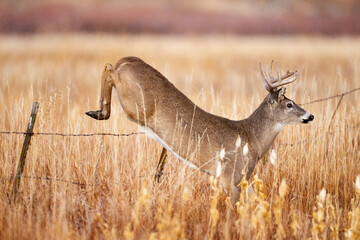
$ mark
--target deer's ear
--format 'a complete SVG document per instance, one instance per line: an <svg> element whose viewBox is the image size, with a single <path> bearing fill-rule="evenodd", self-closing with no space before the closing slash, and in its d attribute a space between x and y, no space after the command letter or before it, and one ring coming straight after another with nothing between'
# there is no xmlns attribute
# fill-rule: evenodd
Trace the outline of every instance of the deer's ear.
<svg viewBox="0 0 360 240"><path fill-rule="evenodd" d="M283 100L285 98L284 94L285 96L286 89L282 87L282 89L281 87L278 91L278 101L281 100Z"/></svg>

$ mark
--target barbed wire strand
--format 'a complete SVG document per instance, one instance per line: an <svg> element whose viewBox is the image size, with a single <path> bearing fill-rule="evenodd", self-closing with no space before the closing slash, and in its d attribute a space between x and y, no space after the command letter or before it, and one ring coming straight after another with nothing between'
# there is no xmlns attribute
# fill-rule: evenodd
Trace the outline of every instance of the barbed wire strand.
<svg viewBox="0 0 360 240"><path fill-rule="evenodd" d="M332 96L321 99L319 99L308 102L300 104L298 105L303 106L308 105L321 102L330 100L336 98L342 97L346 95L348 95L360 90L360 87L359 87L343 93L334 95Z"/></svg>
<svg viewBox="0 0 360 240"><path fill-rule="evenodd" d="M145 132L136 132L119 134L109 133L90 133L72 134L61 133L43 132L35 132L31 134L34 135L41 135L54 136L73 137L82 137L101 136L112 136L119 137L128 136L145 134ZM1 131L0 134L16 134L23 135L27 134L26 132L12 131Z"/></svg>
<svg viewBox="0 0 360 240"><path fill-rule="evenodd" d="M35 180L39 180L50 181L61 182L74 185L83 186L96 186L101 185L103 184L97 183L86 183L68 180L63 179L59 178L55 178L48 176L43 176L45 177L33 175L33 176L24 175L21 175L17 176L13 176L0 178L0 182L3 183L13 180L16 178L26 179ZM162 173L161 177L162 176L171 175L179 172L177 171L170 171L172 172L168 172ZM141 175L137 178L152 178L156 175L154 174L150 174L152 175ZM113 181L111 182L114 184L121 184L121 183Z"/></svg>
<svg viewBox="0 0 360 240"><path fill-rule="evenodd" d="M50 181L54 181L67 183L75 185L84 186L92 186L95 184L90 184L79 182L67 180L56 178L55 178L48 176L43 177L37 176L32 176L22 175L18 175L20 176L15 176L5 177L0 180L2 182L4 182L12 180L17 178L26 179L43 180Z"/></svg>

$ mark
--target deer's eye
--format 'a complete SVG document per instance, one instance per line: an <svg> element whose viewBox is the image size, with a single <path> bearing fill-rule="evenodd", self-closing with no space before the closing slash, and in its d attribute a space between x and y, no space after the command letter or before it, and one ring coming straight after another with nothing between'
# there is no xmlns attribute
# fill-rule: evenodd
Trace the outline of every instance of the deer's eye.
<svg viewBox="0 0 360 240"><path fill-rule="evenodd" d="M289 108L291 108L293 106L292 103L288 103L287 106Z"/></svg>

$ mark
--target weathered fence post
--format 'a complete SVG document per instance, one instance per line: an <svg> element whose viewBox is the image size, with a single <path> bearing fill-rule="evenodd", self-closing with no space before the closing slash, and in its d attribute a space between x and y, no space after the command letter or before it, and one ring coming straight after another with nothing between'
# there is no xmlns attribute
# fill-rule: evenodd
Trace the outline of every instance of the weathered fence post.
<svg viewBox="0 0 360 240"><path fill-rule="evenodd" d="M21 175L24 169L26 157L32 134L33 136L33 130L39 105L36 101L33 104L31 113L28 125L26 132L26 134L23 145L18 167L17 166L17 171L15 177L13 188L13 199L16 199L16 196L19 189L20 183Z"/></svg>

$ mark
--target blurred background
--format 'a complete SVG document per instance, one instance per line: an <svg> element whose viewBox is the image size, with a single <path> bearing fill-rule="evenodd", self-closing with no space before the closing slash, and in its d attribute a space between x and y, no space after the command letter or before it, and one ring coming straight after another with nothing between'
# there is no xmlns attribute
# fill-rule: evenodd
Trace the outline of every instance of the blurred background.
<svg viewBox="0 0 360 240"><path fill-rule="evenodd" d="M355 35L360 34L360 1L356 0L240 0L160 0L148 1L134 0L130 1L102 0L51 0L47 1L39 0L0 0L0 32L5 33L84 32L92 32L164 34L249 34L253 35L278 34Z"/></svg>
<svg viewBox="0 0 360 240"><path fill-rule="evenodd" d="M227 226L234 239L276 239L278 229L282 229L284 239L318 239L316 231L323 228L323 239L343 239L345 234L353 234L349 229L354 225L354 239L360 239L358 228L360 204L355 211L354 199L360 199L354 183L360 174L360 34L360 0L153 0L149 1L81 0L0 0L0 131L5 131L0 136L0 239L85 239L170 239L175 231L183 231L183 239L226 239ZM14 131L22 132L26 129L32 104L36 100L40 105L34 132L73 134L106 133L121 134L141 131L136 124L128 120L114 94L111 117L108 121L95 121L83 113L97 109L100 92L100 82L104 63L115 63L119 58L130 55L138 56L162 73L181 91L204 110L234 120L242 119L249 116L263 100L267 93L261 81L258 62L267 67L272 59L279 60L281 70L300 70L301 78L287 87L287 96L313 114L316 119L310 124L284 127L272 147L277 153L277 164L272 166L268 156L259 161L254 172L263 182L266 197L254 194L256 200L246 201L248 212L230 220L225 215L227 207L223 195L218 202L219 218L216 228L212 228L214 189L209 183L209 176L187 167L169 154L160 185L152 183L162 146L140 134L127 137L100 136L82 137L66 137L54 135L37 135L32 138L23 174L17 203L7 202L24 140L22 135L4 133ZM289 190L286 198L278 202L278 192L284 178ZM326 190L326 204L318 195L322 188ZM323 216L323 223L318 223L316 216ZM326 214L318 207L324 206Z"/></svg>

